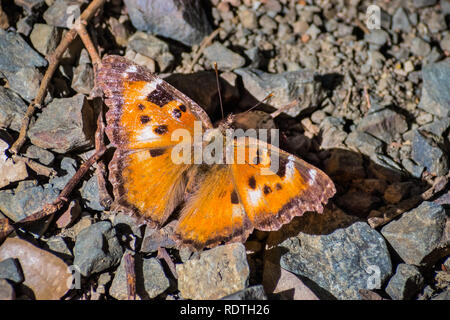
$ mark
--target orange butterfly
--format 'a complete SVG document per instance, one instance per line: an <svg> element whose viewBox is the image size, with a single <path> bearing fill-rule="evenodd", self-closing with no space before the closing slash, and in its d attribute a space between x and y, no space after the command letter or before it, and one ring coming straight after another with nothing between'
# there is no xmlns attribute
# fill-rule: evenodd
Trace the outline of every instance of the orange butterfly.
<svg viewBox="0 0 450 320"><path fill-rule="evenodd" d="M242 162L208 164L176 163L171 159L178 142L172 140L172 133L179 129L185 130L194 137L195 121L201 121L201 132L209 130L217 137L225 134L225 130L232 125L233 115L214 128L207 114L199 105L170 85L141 67L120 56L108 56L103 59L97 75L97 83L104 92L109 110L106 114L107 125L106 132L116 150L110 165L110 180L113 186L115 199L115 210L121 210L136 217L139 223L146 223L153 227L161 227L176 208L183 203L175 231L175 238L179 244L198 249L215 246L223 242L244 242L254 229L269 231L277 230L296 216L300 216L306 211L323 212L323 206L335 192L335 186L329 177L320 170L298 158L269 144L262 148L259 140L249 137L230 139L224 138L228 150L233 150L233 160L243 149L244 157ZM271 167L273 154L277 156L279 164L275 171ZM200 143L205 147L212 143L210 139Z"/></svg>

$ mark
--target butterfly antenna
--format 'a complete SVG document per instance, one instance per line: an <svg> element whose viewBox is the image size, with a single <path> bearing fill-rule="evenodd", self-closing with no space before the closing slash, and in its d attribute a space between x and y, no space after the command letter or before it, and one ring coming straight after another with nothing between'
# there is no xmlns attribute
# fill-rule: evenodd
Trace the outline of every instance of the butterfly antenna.
<svg viewBox="0 0 450 320"><path fill-rule="evenodd" d="M258 102L252 107L246 111L244 112L246 113L254 109L260 105L265 102L269 99L274 95L272 91L271 93L270 93L262 100Z"/></svg>
<svg viewBox="0 0 450 320"><path fill-rule="evenodd" d="M218 72L217 64L218 63L214 62L214 66L215 70L216 79L218 91L220 105L221 111L222 119L224 119L224 114L222 101L221 92L219 77Z"/></svg>
<svg viewBox="0 0 450 320"><path fill-rule="evenodd" d="M272 118L276 118L278 115L287 110L297 105L300 102L297 100L295 100L277 110L274 112L270 114Z"/></svg>

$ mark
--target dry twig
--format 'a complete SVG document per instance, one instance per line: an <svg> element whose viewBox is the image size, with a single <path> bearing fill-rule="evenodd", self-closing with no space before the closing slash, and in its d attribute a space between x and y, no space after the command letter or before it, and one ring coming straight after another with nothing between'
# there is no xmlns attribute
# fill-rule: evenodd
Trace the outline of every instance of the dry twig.
<svg viewBox="0 0 450 320"><path fill-rule="evenodd" d="M75 38L77 34L77 30L74 28L67 32L54 52L46 58L48 59L49 65L41 82L37 96L30 105L29 105L23 118L19 136L9 150L13 154L18 154L26 139L27 130L32 116L37 108L41 108L47 91L47 89L53 75L57 69L62 56L71 43ZM83 12L74 25L83 24L90 20L99 8L104 4L105 0L93 0Z"/></svg>
<svg viewBox="0 0 450 320"><path fill-rule="evenodd" d="M125 268L127 280L128 301L129 300L135 300L136 298L136 282L135 265L133 256L129 252L125 254Z"/></svg>

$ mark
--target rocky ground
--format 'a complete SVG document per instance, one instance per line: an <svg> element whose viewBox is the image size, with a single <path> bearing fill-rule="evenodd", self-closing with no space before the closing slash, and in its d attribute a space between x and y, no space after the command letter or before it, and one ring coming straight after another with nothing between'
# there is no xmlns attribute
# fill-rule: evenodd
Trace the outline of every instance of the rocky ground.
<svg viewBox="0 0 450 320"><path fill-rule="evenodd" d="M322 215L308 213L275 232L254 232L245 244L224 245L198 253L177 249L167 236L174 226L170 224L160 230L138 227L125 215L110 211L101 204L96 176L93 169L71 195L69 205L54 217L15 231L0 246L0 299L127 299L126 257L129 252L135 259L137 295L138 299L219 299L230 295L235 299L450 299L450 222L448 214L449 195L447 186L450 116L450 0L378 1L354 0L262 0L192 1L154 0L152 7L142 0L109 0L87 26L99 54L121 54L155 72L199 103L215 121L221 118L213 62L218 63L225 113L238 113L247 109L273 91L274 97L254 111L238 117L238 123L244 127L280 128L282 148L323 169L335 181L337 193ZM95 120L100 104L89 97L94 85L94 70L88 53L78 37L69 47L52 79L43 106L32 120L21 155L35 164L11 160L8 150L17 137L28 103L35 98L48 63L45 57L55 49L70 26L72 8L86 8L86 1L62 0L1 0L0 16L0 216L14 223L28 216L54 200L80 166L94 151ZM366 26L366 8L373 3L381 7L381 29L371 30ZM157 251L162 243L176 266L177 280ZM79 270L78 289L67 290L68 267ZM269 114L295 100L300 102L274 118ZM200 43L215 30L219 31L204 45Z"/></svg>

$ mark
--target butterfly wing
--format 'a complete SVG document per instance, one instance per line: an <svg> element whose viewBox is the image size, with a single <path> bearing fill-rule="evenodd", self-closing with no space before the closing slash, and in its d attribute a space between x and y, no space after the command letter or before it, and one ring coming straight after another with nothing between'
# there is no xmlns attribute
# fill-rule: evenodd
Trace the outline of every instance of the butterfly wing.
<svg viewBox="0 0 450 320"><path fill-rule="evenodd" d="M300 216L306 211L312 211L323 212L323 206L335 192L334 184L328 176L318 169L302 160L271 145L259 145L258 140L246 138L235 140L232 145L234 164L226 165L216 165L208 170L200 171L190 179L189 185L194 185L189 193L175 232L177 240L182 244L198 249L206 246L211 247L223 242L244 242L254 228L267 231L276 230L296 216ZM278 157L279 166L272 167L272 160Z"/></svg>
<svg viewBox="0 0 450 320"><path fill-rule="evenodd" d="M242 162L236 161L231 166L231 170L237 191L244 207L247 215L254 228L266 231L278 230L282 225L291 221L293 217L301 215L307 211L323 212L323 206L336 192L333 182L325 173L297 157L269 144L263 144L255 139L245 137L237 139L234 143L234 154L238 155L241 151L246 155Z"/></svg>
<svg viewBox="0 0 450 320"><path fill-rule="evenodd" d="M205 168L198 166L189 180L187 198L181 212L180 218L175 231L175 235L177 239L181 243L197 250L206 247L212 247L222 242L244 242L253 229L245 213L244 208L240 202L232 178L232 174L228 165L215 165Z"/></svg>
<svg viewBox="0 0 450 320"><path fill-rule="evenodd" d="M123 57L111 55L103 58L102 63L98 70L97 83L106 95L105 103L110 107L106 115L107 124L106 132L111 142L118 148L128 149L159 148L177 144L171 140L171 133L177 129L184 129L193 134L194 126L194 121L201 121L203 129L212 128L210 119L202 108L188 97L161 79L152 74L145 68L135 64Z"/></svg>
<svg viewBox="0 0 450 320"><path fill-rule="evenodd" d="M200 106L176 89L152 74L146 69L120 56L106 56L102 61L97 74L97 83L104 92L109 109L106 115L107 123L106 132L111 142L117 149L109 166L111 180L115 197L115 209L143 218L158 227L165 222L172 211L181 201L184 185L184 175L189 166L182 164L175 164L170 157L173 146L179 142L171 140L172 133L179 128L193 136L195 121L201 121L200 131L213 127L207 115Z"/></svg>

